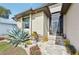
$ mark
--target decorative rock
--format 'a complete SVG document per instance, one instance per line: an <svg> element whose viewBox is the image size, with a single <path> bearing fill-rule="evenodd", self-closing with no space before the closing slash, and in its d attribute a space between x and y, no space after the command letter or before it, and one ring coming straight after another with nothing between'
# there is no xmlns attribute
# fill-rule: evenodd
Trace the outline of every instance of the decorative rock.
<svg viewBox="0 0 79 59"><path fill-rule="evenodd" d="M39 47L38 46L37 44L36 46L32 46L30 49L30 54L33 55L41 55L41 52Z"/></svg>

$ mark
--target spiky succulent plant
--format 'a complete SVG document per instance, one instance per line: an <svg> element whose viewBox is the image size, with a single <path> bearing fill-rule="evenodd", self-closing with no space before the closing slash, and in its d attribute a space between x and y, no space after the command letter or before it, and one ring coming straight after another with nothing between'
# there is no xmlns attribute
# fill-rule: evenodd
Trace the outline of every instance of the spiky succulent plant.
<svg viewBox="0 0 79 59"><path fill-rule="evenodd" d="M11 41L9 42L16 47L20 44L26 42L24 41L28 41L29 40L29 36L28 33L23 30L17 29L19 28L14 28L13 30L9 31L9 35L8 33L9 38L7 38Z"/></svg>

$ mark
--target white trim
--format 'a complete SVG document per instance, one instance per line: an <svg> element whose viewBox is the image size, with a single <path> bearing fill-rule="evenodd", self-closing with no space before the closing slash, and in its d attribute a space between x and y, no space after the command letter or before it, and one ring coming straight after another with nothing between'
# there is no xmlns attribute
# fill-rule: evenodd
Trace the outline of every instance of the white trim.
<svg viewBox="0 0 79 59"><path fill-rule="evenodd" d="M32 32L32 15L30 13L29 17L30 15L30 24L29 33L31 36Z"/></svg>

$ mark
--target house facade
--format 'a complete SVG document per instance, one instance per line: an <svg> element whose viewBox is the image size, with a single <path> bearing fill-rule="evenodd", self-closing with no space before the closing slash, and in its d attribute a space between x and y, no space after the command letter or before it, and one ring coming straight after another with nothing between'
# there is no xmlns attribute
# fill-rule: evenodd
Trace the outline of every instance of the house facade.
<svg viewBox="0 0 79 59"><path fill-rule="evenodd" d="M75 46L78 51L79 49L79 44L78 46L79 39L79 35L78 37L79 33L79 29L78 24L79 26L78 20L79 22L78 18L79 20L79 4L75 4L65 3L64 4L60 3L61 4L50 4L43 6L45 7L38 8L34 10L31 9L23 12L19 14L15 15L14 19L18 22L17 23L18 28L22 29L29 32L30 35L32 32L36 32L41 35L50 35L55 36L53 35L58 36L62 36L63 34L66 35L67 39L69 39L71 43L71 44Z"/></svg>
<svg viewBox="0 0 79 59"><path fill-rule="evenodd" d="M48 35L49 33L49 22L51 17L49 16L51 15L48 7L43 7L33 10L32 9L28 10L16 15L14 18L17 22L17 24L18 28L22 29L30 34L33 32L37 32L39 34L43 36L44 35Z"/></svg>
<svg viewBox="0 0 79 59"><path fill-rule="evenodd" d="M58 27L58 23L60 15L61 8L62 4L54 4L56 3L52 4L53 3L49 4L43 4L43 6L39 8L33 10L31 9L23 12L16 15L15 14L14 20L18 21L17 22L18 29L19 28L29 32L30 35L32 32L36 32L41 35L43 36L44 35L56 35L56 32Z"/></svg>

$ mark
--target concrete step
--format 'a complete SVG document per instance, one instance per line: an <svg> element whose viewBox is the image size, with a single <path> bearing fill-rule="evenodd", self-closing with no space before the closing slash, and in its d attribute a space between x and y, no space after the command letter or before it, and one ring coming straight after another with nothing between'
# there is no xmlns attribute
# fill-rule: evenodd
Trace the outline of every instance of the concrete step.
<svg viewBox="0 0 79 59"><path fill-rule="evenodd" d="M58 45L64 45L64 44L62 36L56 36L56 42L54 42Z"/></svg>

